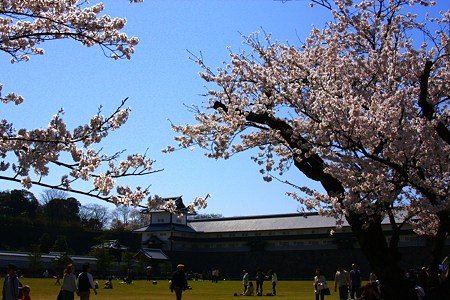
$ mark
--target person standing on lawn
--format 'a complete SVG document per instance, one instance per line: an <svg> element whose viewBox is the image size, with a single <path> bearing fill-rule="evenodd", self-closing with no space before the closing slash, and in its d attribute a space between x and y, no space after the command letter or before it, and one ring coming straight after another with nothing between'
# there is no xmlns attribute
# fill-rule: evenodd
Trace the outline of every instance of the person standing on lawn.
<svg viewBox="0 0 450 300"><path fill-rule="evenodd" d="M339 293L339 299L342 300L347 300L348 298L348 294L350 282L350 278L349 273L345 270L344 269L342 265L339 265L337 271L335 275L334 289L335 293L338 287Z"/></svg>
<svg viewBox="0 0 450 300"><path fill-rule="evenodd" d="M325 295L324 290L324 289L327 285L325 277L322 273L320 269L318 269L320 268L316 269L316 275L314 278L314 283L313 281L314 286L315 298L317 300L324 300Z"/></svg>
<svg viewBox="0 0 450 300"><path fill-rule="evenodd" d="M90 289L94 289L93 290L96 296L97 292L96 288L95 283L94 283L92 274L90 273L91 269L90 265L87 261L86 263L84 263L82 267L82 271L79 275L77 279L77 283L78 293L80 300L89 300L90 298Z"/></svg>
<svg viewBox="0 0 450 300"><path fill-rule="evenodd" d="M187 289L187 285L188 287L186 276L184 270L184 265L182 264L178 264L177 266L177 270L173 273L170 285L171 292L175 292L176 296L176 300L181 300L182 298L182 292Z"/></svg>

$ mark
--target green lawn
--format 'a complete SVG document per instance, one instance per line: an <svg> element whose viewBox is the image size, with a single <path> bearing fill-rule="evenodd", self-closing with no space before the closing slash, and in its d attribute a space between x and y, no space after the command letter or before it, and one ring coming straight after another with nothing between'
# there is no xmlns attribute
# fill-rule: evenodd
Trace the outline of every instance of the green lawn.
<svg viewBox="0 0 450 300"><path fill-rule="evenodd" d="M168 282L164 280L158 280L156 285L144 280L134 281L132 285L122 284L117 280L113 281L113 290L106 290L102 288L105 280L99 281L100 288L97 295L91 294L91 300L140 300L145 299L158 300L175 299L175 295L171 293L168 287ZM183 300L217 300L243 298L241 297L234 297L233 294L242 292L242 285L240 281L221 281L218 283L212 283L208 281L188 281L192 288L183 294ZM264 296L259 298L273 299L280 298L287 300L307 300L314 299L314 294L312 281L280 281L277 286L277 297L272 297ZM30 297L34 300L49 300L56 299L60 287L55 285L55 279L46 279L22 278L21 283L30 285L31 289ZM264 282L264 294L271 291L271 282ZM324 299L331 300L337 299L338 295L332 292L332 296L328 296Z"/></svg>

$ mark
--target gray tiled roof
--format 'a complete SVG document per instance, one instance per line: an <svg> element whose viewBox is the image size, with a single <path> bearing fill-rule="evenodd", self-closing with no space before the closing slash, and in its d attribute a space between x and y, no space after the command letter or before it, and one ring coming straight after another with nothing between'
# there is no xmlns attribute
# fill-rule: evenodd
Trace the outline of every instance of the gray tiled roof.
<svg viewBox="0 0 450 300"><path fill-rule="evenodd" d="M247 231L281 230L317 228L317 229L332 228L336 227L336 219L331 217L326 217L315 214L303 215L305 214L285 214L281 215L270 215L246 217L239 217L196 220L191 220L187 223L197 232L203 232L207 233L212 232L224 232ZM348 224L345 220L343 226L348 226Z"/></svg>
<svg viewBox="0 0 450 300"><path fill-rule="evenodd" d="M176 224L151 224L151 225L136 229L136 230L132 231L137 233L148 232L169 231L171 231L169 230L188 232L193 232L192 228L188 226L184 225Z"/></svg>
<svg viewBox="0 0 450 300"><path fill-rule="evenodd" d="M143 255L151 259L160 260L168 260L169 258L165 255L163 251L159 249L143 248L140 251Z"/></svg>
<svg viewBox="0 0 450 300"><path fill-rule="evenodd" d="M28 259L32 253L31 252L5 251L0 251L0 260L10 257L13 258L19 258ZM52 261L57 258L62 254L60 253L52 252L54 253L42 253L41 256L41 260L45 262ZM95 261L98 259L92 256L73 255L68 256L73 260L76 261Z"/></svg>

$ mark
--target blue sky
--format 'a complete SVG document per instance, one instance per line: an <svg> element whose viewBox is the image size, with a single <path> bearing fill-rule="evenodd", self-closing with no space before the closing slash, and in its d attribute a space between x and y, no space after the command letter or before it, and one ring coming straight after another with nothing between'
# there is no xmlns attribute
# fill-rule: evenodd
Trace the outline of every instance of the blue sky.
<svg viewBox="0 0 450 300"><path fill-rule="evenodd" d="M243 154L224 161L217 161L205 158L199 149L192 151L186 150L168 154L161 153L161 149L175 144L168 119L177 124L192 123L194 118L184 105L199 104L208 100L201 96L205 91L204 83L197 74L201 70L189 57L187 50L197 54L201 51L206 63L214 69L224 61L228 61L229 47L235 52L245 49L240 33L247 35L262 30L272 34L274 40L299 45L301 40L307 37L312 25L322 28L325 21L330 18L329 12L319 7L310 8L309 1L291 1L284 3L280 1L264 0L221 1L217 0L187 1L147 0L143 3L130 5L127 0L105 0L106 14L127 18L128 22L124 31L130 36L137 36L140 42L132 59L119 61L106 58L99 47L86 48L72 41L54 41L43 44L45 56L33 56L29 62L11 65L7 56L0 52L1 76L4 94L13 91L25 96L25 101L21 106L2 105L2 117L14 122L16 128L45 127L50 118L62 107L66 110L65 119L71 126L85 123L102 106L105 115L114 111L122 99L129 97L128 104L132 110L129 121L118 131L111 134L103 143L104 151L110 154L123 149L130 153L143 152L148 148L148 155L157 161L155 166L165 171L135 179L129 184L145 186L151 185L151 193L164 197L182 195L185 202L189 202L195 197L211 194L208 208L200 213L217 213L227 216L248 215L295 212L298 206L296 202L283 194L291 188L278 182L265 183L259 173L257 165L250 160L250 155ZM298 185L317 186L304 178L299 172L293 169L286 177ZM6 182L0 182L0 190L21 188L21 186ZM73 195L84 204L98 201L77 195ZM30 190L38 196L43 189L36 187Z"/></svg>

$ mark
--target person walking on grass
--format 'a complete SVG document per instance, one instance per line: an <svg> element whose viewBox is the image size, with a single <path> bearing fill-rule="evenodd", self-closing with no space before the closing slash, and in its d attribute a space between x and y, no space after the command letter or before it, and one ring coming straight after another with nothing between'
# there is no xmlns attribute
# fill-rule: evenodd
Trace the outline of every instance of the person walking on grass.
<svg viewBox="0 0 450 300"><path fill-rule="evenodd" d="M7 274L4 280L2 294L3 300L18 300L19 298L19 280L17 274L17 269L15 265L11 264L9 264L7 268Z"/></svg>
<svg viewBox="0 0 450 300"><path fill-rule="evenodd" d="M90 298L90 289L94 289L93 290L96 296L97 292L95 284L93 280L92 274L90 273L91 269L90 264L88 263L84 263L82 269L82 273L79 274L77 281L78 295L79 293L80 300L89 300Z"/></svg>
<svg viewBox="0 0 450 300"><path fill-rule="evenodd" d="M177 300L181 300L182 298L182 292L187 289L187 285L188 287L186 276L184 270L184 265L182 264L178 264L177 266L177 270L173 273L170 285L171 292L175 291L176 299Z"/></svg>
<svg viewBox="0 0 450 300"><path fill-rule="evenodd" d="M246 291L249 284L249 275L247 271L245 270L242 271L243 274L242 281L244 289L243 288L243 293L245 293L245 291Z"/></svg>
<svg viewBox="0 0 450 300"><path fill-rule="evenodd" d="M61 287L61 290L62 300L74 300L74 296L75 292L78 294L77 284L76 281L76 277L73 273L73 266L72 264L68 264L65 269L63 273L63 283Z"/></svg>
<svg viewBox="0 0 450 300"><path fill-rule="evenodd" d="M339 299L342 300L347 300L348 298L348 294L350 282L350 278L349 273L345 270L344 270L343 266L339 265L337 271L335 275L334 288L335 293L338 287L339 291Z"/></svg>
<svg viewBox="0 0 450 300"><path fill-rule="evenodd" d="M275 297L276 294L276 286L278 282L277 274L272 270L268 273L271 275L272 288L272 292Z"/></svg>
<svg viewBox="0 0 450 300"><path fill-rule="evenodd" d="M353 300L360 300L361 296L361 275L359 270L357 264L353 263L352 265L352 269L350 272L350 298Z"/></svg>
<svg viewBox="0 0 450 300"><path fill-rule="evenodd" d="M257 295L262 295L263 293L263 289L264 275L260 268L258 269L255 276L256 284L256 291Z"/></svg>
<svg viewBox="0 0 450 300"><path fill-rule="evenodd" d="M324 300L325 295L324 291L327 286L328 288L326 281L324 274L323 276L321 271L318 267L318 269L316 269L316 275L314 278L314 283L313 281L315 295L315 299L318 300Z"/></svg>

